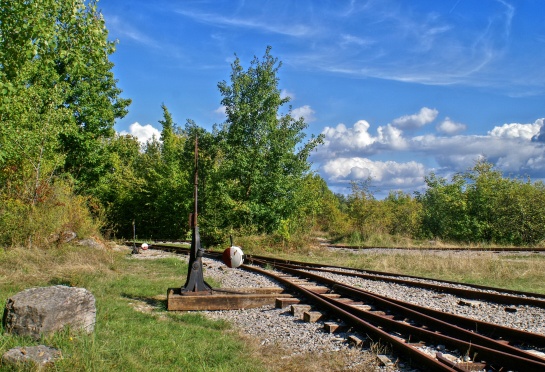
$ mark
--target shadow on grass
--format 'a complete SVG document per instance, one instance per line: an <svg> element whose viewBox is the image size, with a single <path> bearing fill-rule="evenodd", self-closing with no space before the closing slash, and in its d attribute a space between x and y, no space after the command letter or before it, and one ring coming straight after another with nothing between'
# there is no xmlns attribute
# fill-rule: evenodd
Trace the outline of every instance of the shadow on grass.
<svg viewBox="0 0 545 372"><path fill-rule="evenodd" d="M159 295L161 296L148 297L142 296L137 296L126 293L121 293L121 296L128 299L145 303L150 306L157 310L162 311L167 311L167 301L166 296Z"/></svg>

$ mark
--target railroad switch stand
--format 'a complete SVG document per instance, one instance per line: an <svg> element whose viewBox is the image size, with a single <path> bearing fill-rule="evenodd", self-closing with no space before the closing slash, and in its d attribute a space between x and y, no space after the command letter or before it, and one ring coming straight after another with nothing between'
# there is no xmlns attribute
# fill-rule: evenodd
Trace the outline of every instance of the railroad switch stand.
<svg viewBox="0 0 545 372"><path fill-rule="evenodd" d="M196 136L195 141L195 156L194 179L194 212L189 216L190 225L192 232L192 238L188 271L186 283L179 292L183 295L212 295L212 288L204 281L202 259L204 251L201 247L199 229L197 221L198 211L198 139Z"/></svg>
<svg viewBox="0 0 545 372"><path fill-rule="evenodd" d="M204 251L201 246L198 223L197 224L198 200L198 140L196 137L195 144L194 202L194 211L189 218L192 231L192 237L187 278L185 285L177 288L168 288L167 293L167 310L172 311L199 310L227 310L258 307L267 304L274 304L276 298L284 290L278 287L264 288L244 288L213 290L204 280L202 259ZM230 268L234 262L238 266L242 261L237 261L242 258L242 251L237 247L231 247L229 251L238 252L237 259L229 258ZM286 294L280 297L290 296Z"/></svg>
<svg viewBox="0 0 545 372"><path fill-rule="evenodd" d="M202 259L204 251L201 247L200 240L199 229L197 225L192 228L192 238L189 263L188 268L188 273L186 283L181 289L180 291L182 295L212 295L212 288L204 281Z"/></svg>

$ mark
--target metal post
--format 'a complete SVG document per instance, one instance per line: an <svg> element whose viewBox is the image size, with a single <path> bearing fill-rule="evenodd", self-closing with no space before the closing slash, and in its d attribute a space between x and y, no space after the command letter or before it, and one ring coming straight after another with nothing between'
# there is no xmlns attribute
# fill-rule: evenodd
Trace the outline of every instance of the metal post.
<svg viewBox="0 0 545 372"><path fill-rule="evenodd" d="M135 242L136 238L135 229L135 222L134 218L132 222L133 230L133 245L132 254L138 254L140 253L140 249L136 247L136 243Z"/></svg>
<svg viewBox="0 0 545 372"><path fill-rule="evenodd" d="M190 224L192 231L192 238L188 271L187 279L185 284L181 289L181 295L188 294L212 294L212 288L204 282L203 271L202 258L204 251L201 247L200 240L199 229L197 220L198 210L198 139L196 136L195 141L195 160L194 183L194 210L192 214L190 214Z"/></svg>

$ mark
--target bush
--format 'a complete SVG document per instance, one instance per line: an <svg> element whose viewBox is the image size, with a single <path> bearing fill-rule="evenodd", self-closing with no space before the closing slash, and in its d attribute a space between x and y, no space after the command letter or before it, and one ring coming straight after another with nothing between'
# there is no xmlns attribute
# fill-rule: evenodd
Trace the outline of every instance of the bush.
<svg viewBox="0 0 545 372"><path fill-rule="evenodd" d="M98 233L100 225L99 218L92 216L89 209L90 198L74 194L71 185L65 181L57 180L56 182L48 186L49 190L37 203L31 203L6 193L0 194L0 245L5 247L16 246L40 247L54 241L58 241L62 234L68 232L75 232L77 236L81 238L90 236Z"/></svg>

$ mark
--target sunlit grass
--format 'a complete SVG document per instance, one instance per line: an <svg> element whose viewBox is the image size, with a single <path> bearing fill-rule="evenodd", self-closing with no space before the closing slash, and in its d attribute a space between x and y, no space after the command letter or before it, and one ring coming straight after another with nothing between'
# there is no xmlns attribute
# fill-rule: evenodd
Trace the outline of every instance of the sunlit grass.
<svg viewBox="0 0 545 372"><path fill-rule="evenodd" d="M249 251L242 243L241 245L247 254L260 254L294 260L341 266L346 266L361 269L419 276L530 292L545 293L545 271L542 267L545 263L545 255L533 253L522 255L515 252L494 253L493 249L486 251L476 251L471 249L479 246L464 247L443 243L436 243L443 247L448 246L454 250L432 252L418 249L381 251L369 250L349 250L329 249L316 244L285 248L267 245L267 241L263 241L260 247L257 237L247 238L251 242Z"/></svg>
<svg viewBox="0 0 545 372"><path fill-rule="evenodd" d="M57 333L36 342L26 338L5 334L0 337L0 354L15 346L44 344L61 349L64 358L55 364L56 371L171 371L175 370L192 371L259 371L266 370L261 361L251 357L252 349L235 333L226 331L231 327L227 322L210 320L199 314L166 312L166 288L183 285L187 271L186 263L175 258L148 260L133 259L125 253L71 247L58 251L52 251L13 249L0 254L0 303L4 304L7 298L23 289L54 284L64 284L87 288L96 297L97 319L94 333L89 335L67 331ZM4 371L8 366L1 366Z"/></svg>

